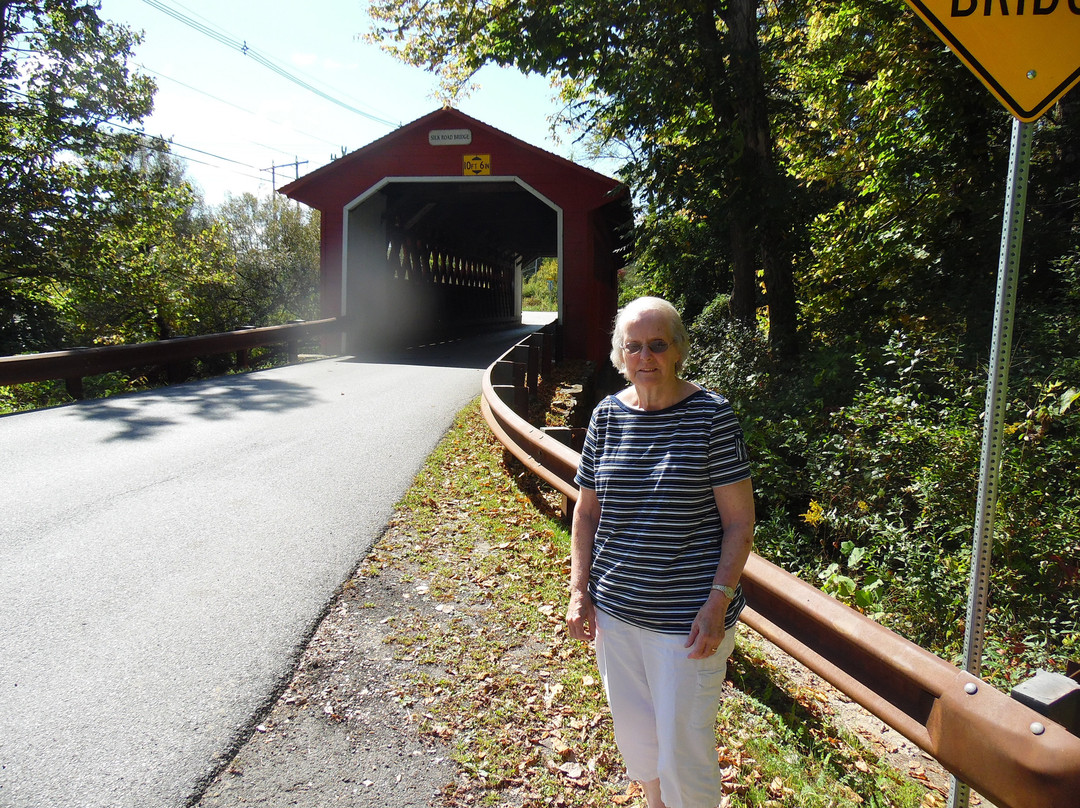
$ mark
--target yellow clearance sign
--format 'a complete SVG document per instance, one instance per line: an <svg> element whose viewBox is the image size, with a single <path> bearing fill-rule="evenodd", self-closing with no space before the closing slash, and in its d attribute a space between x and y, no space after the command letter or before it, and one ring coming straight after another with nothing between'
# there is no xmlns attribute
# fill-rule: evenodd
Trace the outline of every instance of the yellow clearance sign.
<svg viewBox="0 0 1080 808"><path fill-rule="evenodd" d="M463 174L467 176L490 175L491 171L491 154L466 154L463 158Z"/></svg>
<svg viewBox="0 0 1080 808"><path fill-rule="evenodd" d="M1080 0L905 0L981 80L1015 117L1026 122L1035 121L1080 80Z"/></svg>

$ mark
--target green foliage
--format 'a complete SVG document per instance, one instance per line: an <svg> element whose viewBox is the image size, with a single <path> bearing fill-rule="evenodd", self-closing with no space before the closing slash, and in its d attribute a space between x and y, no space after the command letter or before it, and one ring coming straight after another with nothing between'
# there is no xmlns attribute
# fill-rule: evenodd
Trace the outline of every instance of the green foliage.
<svg viewBox="0 0 1080 808"><path fill-rule="evenodd" d="M956 661L962 650L971 564L971 547L981 450L986 368L967 367L957 341L925 333L894 333L886 345L843 356L831 349L811 350L797 366L779 367L770 359L760 336L724 322L722 299L705 311L691 329L696 347L687 368L703 383L730 395L742 422L754 457L759 516L757 550L767 557L921 645ZM1075 614L1080 613L1080 501L1075 470L1080 467L1080 360L1074 357L1048 365L1022 354L1014 367L993 544L985 676L1006 690L1040 668L1060 669L1075 650L1079 635ZM1037 377L1019 372L1038 367Z"/></svg>
<svg viewBox="0 0 1080 808"><path fill-rule="evenodd" d="M129 184L133 168L126 159L139 150L139 136L119 130L111 123L132 124L150 111L153 86L149 79L129 73L126 62L137 39L130 30L101 21L95 4L68 0L16 0L4 4L0 34L0 234L0 320L6 323L1 351L45 350L63 331L62 317L55 312L48 288L53 282L67 283L91 272L99 253L99 234L113 225L114 195Z"/></svg>
<svg viewBox="0 0 1080 808"><path fill-rule="evenodd" d="M260 199L248 192L238 197L230 197L217 212L230 248L231 279L228 297L219 301L217 317L222 331L246 324L259 326L279 324L295 319L312 319L318 316L319 266L319 213L275 195Z"/></svg>
<svg viewBox="0 0 1080 808"><path fill-rule="evenodd" d="M165 152L147 148L131 157L131 182L114 188L111 225L99 233L93 263L65 283L54 283L52 300L64 320L69 340L81 345L134 343L214 331L213 323L203 323L209 312L207 299L231 282L225 268L225 245L218 228L209 217L196 213L198 202L179 165Z"/></svg>
<svg viewBox="0 0 1080 808"><path fill-rule="evenodd" d="M707 218L696 215L687 209L667 214L647 212L637 226L635 271L648 288L641 292L656 295L674 302L691 320L721 294L730 299L730 258L726 249L726 239L720 238Z"/></svg>
<svg viewBox="0 0 1080 808"><path fill-rule="evenodd" d="M821 3L788 5L777 70L799 105L799 113L774 116L778 144L799 190L800 225L810 248L797 270L802 318L814 343L836 344L857 332L860 343L881 346L898 327L912 333L923 329L956 337L970 365L989 345L995 270L997 266L1011 119L970 73L903 4L886 0L827 0ZM1025 264L1020 295L1053 309L1069 289L1052 267L1077 256L1077 195L1080 184L1077 138L1079 100L1074 93L1036 124L1023 252Z"/></svg>
<svg viewBox="0 0 1080 808"><path fill-rule="evenodd" d="M541 260L533 272L524 279L522 295L522 308L526 311L537 311L548 312L557 311L559 307L558 276L558 259L546 258Z"/></svg>
<svg viewBox="0 0 1080 808"><path fill-rule="evenodd" d="M876 618L881 615L873 610L880 601L879 589L885 583L880 577L870 574L860 585L850 575L844 574L844 569L839 562L833 562L817 576L822 582L821 590ZM865 548L856 546L850 541L844 541L840 548L846 559L846 569L856 575L859 568L870 552ZM816 502L812 502L810 512L812 519L817 515Z"/></svg>

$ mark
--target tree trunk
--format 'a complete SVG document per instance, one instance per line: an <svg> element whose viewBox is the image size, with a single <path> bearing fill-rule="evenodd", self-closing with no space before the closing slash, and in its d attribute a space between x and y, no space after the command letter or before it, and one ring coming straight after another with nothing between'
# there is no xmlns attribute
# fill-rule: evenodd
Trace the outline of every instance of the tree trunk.
<svg viewBox="0 0 1080 808"><path fill-rule="evenodd" d="M752 326L756 323L756 271L753 246L748 236L752 227L745 216L735 212L731 221L729 240L733 266L733 284L729 307L731 318L745 325Z"/></svg>
<svg viewBox="0 0 1080 808"><path fill-rule="evenodd" d="M776 166L767 109L767 100L758 44L757 0L729 0L725 17L729 29L734 113L744 140L744 148L739 161L740 197L745 201L739 218L757 219L749 224L748 238L762 262L770 322L770 344L776 354L783 357L793 356L798 350L797 327L797 309L794 288L792 260L789 249L786 198Z"/></svg>
<svg viewBox="0 0 1080 808"><path fill-rule="evenodd" d="M8 0L0 0L0 55L6 49L7 33L7 26Z"/></svg>
<svg viewBox="0 0 1080 808"><path fill-rule="evenodd" d="M727 235L729 239L733 279L729 310L733 319L751 326L755 322L757 292L755 250L751 231L754 225L737 196L733 204L728 204L728 220ZM726 67L723 54L723 45L717 27L720 11L717 0L707 0L702 4L693 6L694 25L706 71L710 79L710 99L718 137L726 122L735 116L730 99L724 90ZM739 183L734 173L730 169L725 172L725 181L734 187ZM725 234L721 231L716 234L721 239Z"/></svg>

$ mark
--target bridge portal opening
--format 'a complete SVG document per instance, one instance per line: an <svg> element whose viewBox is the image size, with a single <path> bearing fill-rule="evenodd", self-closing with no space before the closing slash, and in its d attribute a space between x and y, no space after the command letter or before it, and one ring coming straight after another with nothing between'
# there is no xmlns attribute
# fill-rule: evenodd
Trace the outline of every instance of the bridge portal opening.
<svg viewBox="0 0 1080 808"><path fill-rule="evenodd" d="M409 344L519 323L522 311L523 273L546 257L559 262L561 211L558 206L516 179L494 178L488 180L428 177L422 178L389 178L375 185L346 208L346 239L342 277L342 310L345 315L359 314L352 333L357 343L348 350L357 354L359 345L382 347Z"/></svg>
<svg viewBox="0 0 1080 808"><path fill-rule="evenodd" d="M542 257L527 263L523 269L522 311L551 312L559 313L559 265L557 257Z"/></svg>

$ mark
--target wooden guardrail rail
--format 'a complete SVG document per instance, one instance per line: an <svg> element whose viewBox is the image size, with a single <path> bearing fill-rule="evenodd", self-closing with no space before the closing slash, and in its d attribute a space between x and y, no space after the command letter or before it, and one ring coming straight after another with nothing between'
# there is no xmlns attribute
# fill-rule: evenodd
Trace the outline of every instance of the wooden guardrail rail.
<svg viewBox="0 0 1080 808"><path fill-rule="evenodd" d="M240 364L245 364L247 352L252 348L273 345L286 345L291 361L296 361L297 346L304 341L340 332L344 326L342 318L329 318L274 326L242 329L237 331L127 345L82 348L26 355L0 356L0 386L58 379L64 379L73 398L82 398L82 379L88 376L147 365L169 366L195 358L234 352L238 354Z"/></svg>
<svg viewBox="0 0 1080 808"><path fill-rule="evenodd" d="M1076 808L1080 803L1080 738L1009 696L885 628L753 553L741 578L748 603L741 620L938 760L949 771L1000 808ZM513 383L495 384L491 378L506 366L522 366L519 354L539 352L543 337L532 335L493 364L483 376L481 408L487 422L502 444L526 467L573 503L579 495L573 481L580 455L519 415L528 374L524 367L508 374Z"/></svg>

